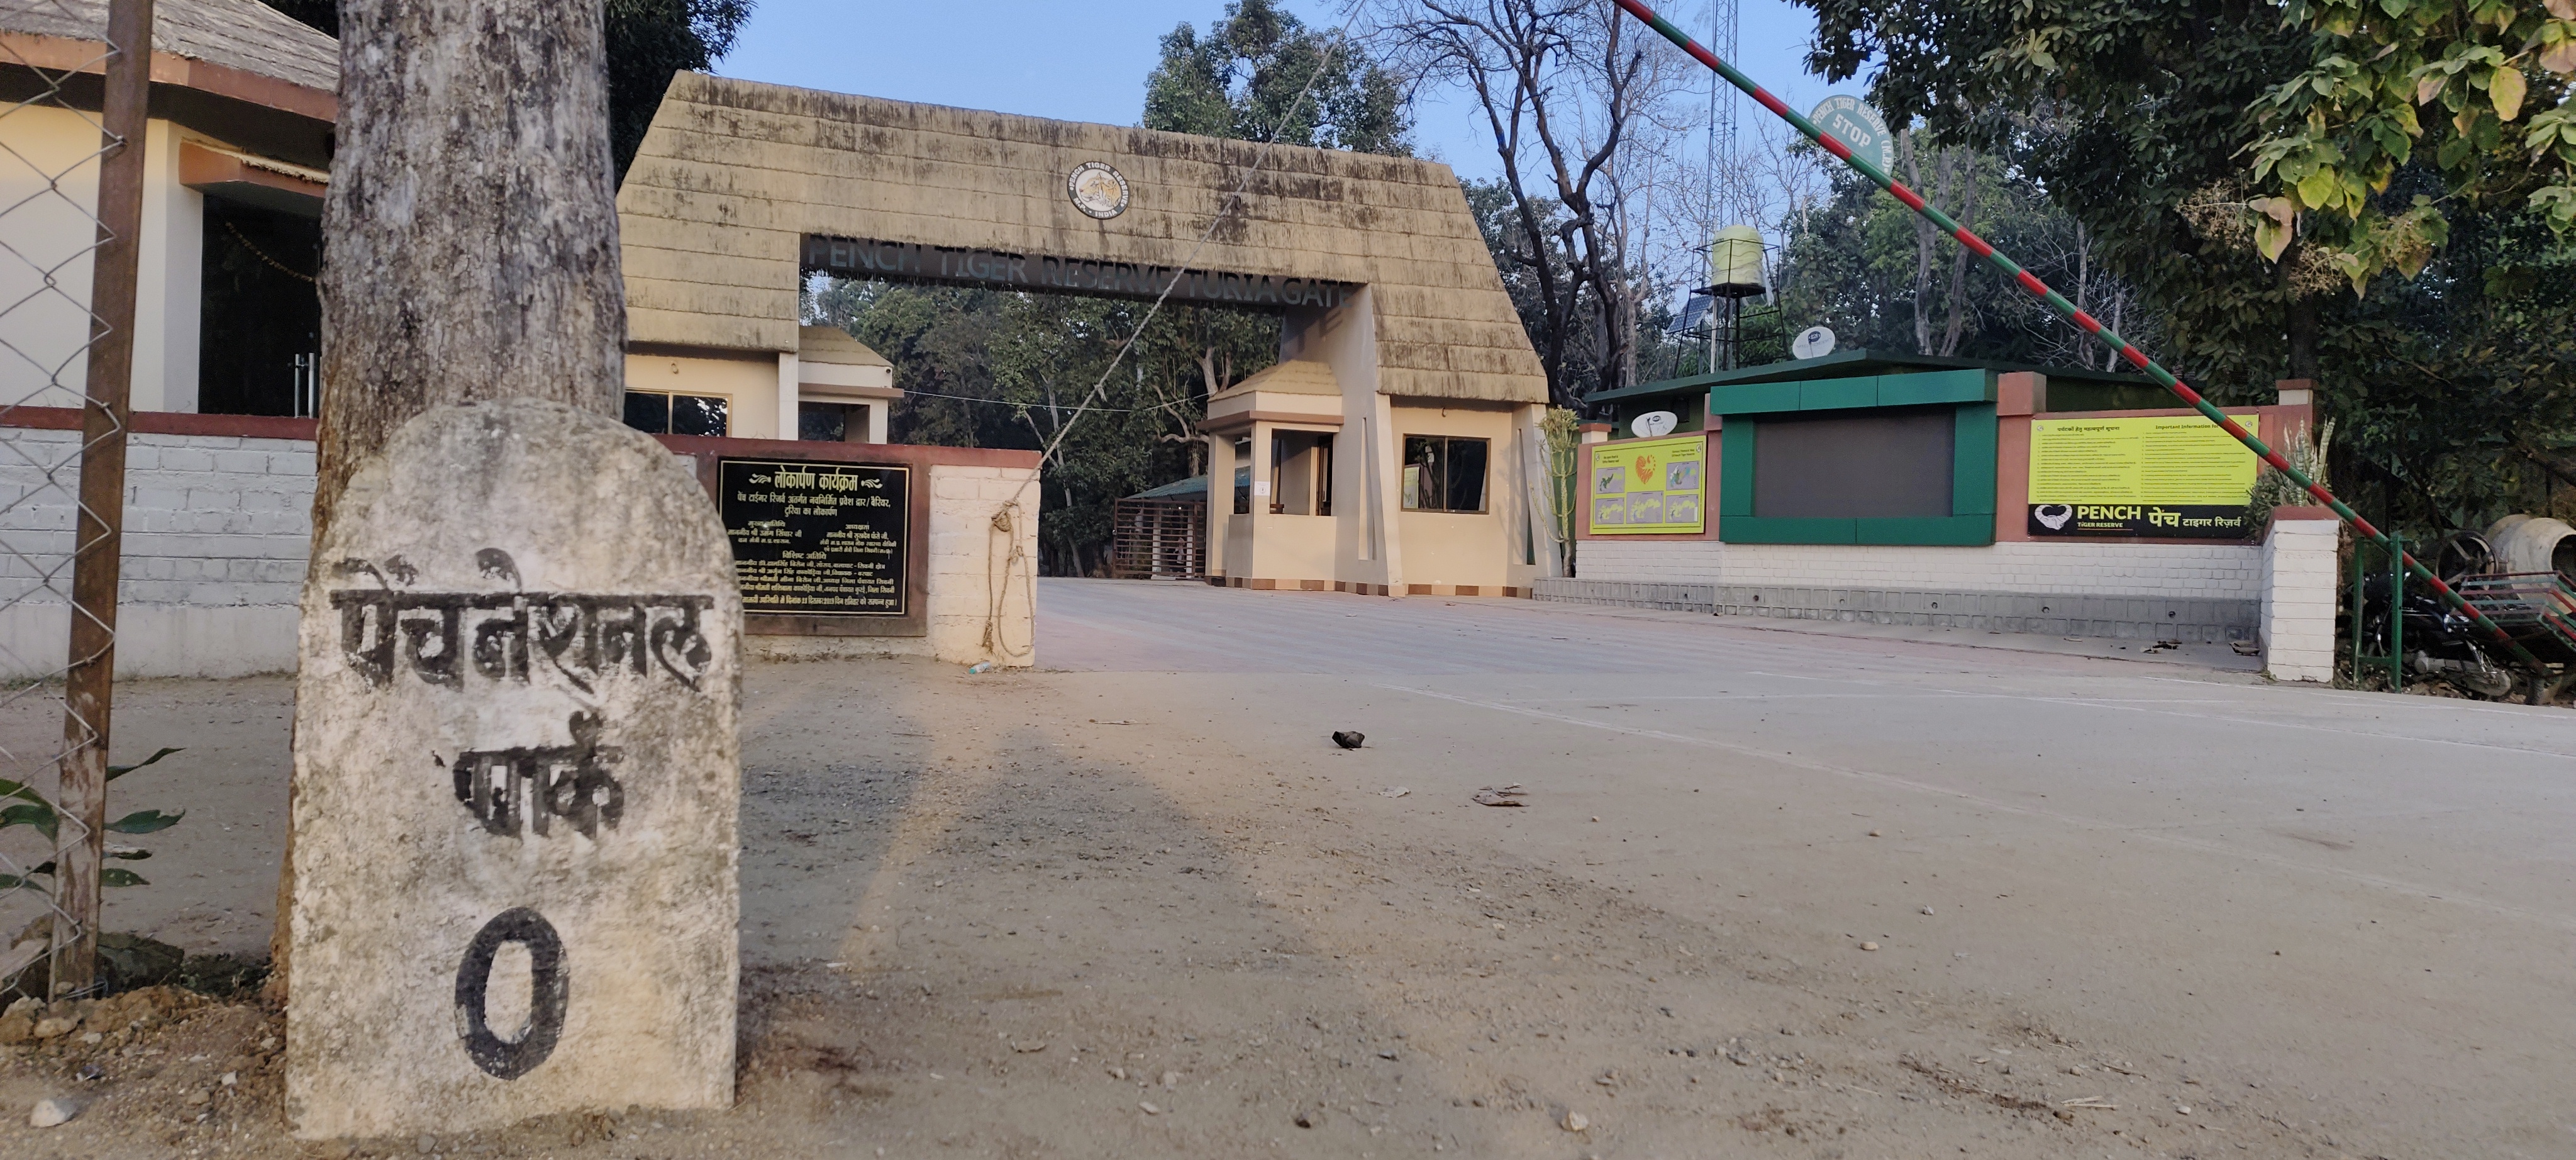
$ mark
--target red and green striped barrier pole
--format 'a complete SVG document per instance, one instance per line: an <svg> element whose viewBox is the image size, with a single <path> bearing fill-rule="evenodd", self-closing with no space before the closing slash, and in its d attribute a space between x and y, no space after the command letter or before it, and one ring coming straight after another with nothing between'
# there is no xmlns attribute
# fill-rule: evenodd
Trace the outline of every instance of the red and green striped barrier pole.
<svg viewBox="0 0 2576 1160"><path fill-rule="evenodd" d="M2527 649L2377 528L2165 368L1981 238L1848 147L1637 0L1616 0L1617 5L1642 21L1831 154L1877 184L1917 214L1936 224L1962 245L2013 278L2026 291L2118 353L2120 357L2158 382L2353 526L2357 533L2401 557L2405 568L2507 649L2516 660L2537 669L2541 664ZM2392 600L2392 616L2403 613Z"/></svg>

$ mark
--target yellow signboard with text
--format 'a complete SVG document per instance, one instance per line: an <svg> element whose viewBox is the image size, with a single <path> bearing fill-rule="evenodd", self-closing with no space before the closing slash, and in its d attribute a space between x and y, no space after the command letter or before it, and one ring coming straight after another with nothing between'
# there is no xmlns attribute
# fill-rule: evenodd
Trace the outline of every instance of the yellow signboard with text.
<svg viewBox="0 0 2576 1160"><path fill-rule="evenodd" d="M2028 533L2034 537L2119 536L2171 538L2241 538L2247 531L2247 506L2257 469L2256 457L2220 428L2199 415L2119 418L2032 420L2028 486ZM2256 414L2230 415L2249 432L2258 434Z"/></svg>
<svg viewBox="0 0 2576 1160"><path fill-rule="evenodd" d="M1693 534L1705 532L1706 455L1707 439L1701 432L1672 438L1618 441L1594 445L1587 488L1586 531L1594 535L1637 534Z"/></svg>

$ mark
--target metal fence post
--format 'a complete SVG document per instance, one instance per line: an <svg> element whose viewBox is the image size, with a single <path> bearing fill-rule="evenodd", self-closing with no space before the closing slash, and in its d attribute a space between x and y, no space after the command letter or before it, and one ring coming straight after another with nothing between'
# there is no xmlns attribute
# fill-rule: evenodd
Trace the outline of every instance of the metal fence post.
<svg viewBox="0 0 2576 1160"><path fill-rule="evenodd" d="M2390 614L2388 667L2391 692L2404 692L2403 632L2403 598L2407 575L2404 565L2404 536L2393 529L2389 534L2390 576Z"/></svg>
<svg viewBox="0 0 2576 1160"><path fill-rule="evenodd" d="M59 766L55 887L57 912L70 920L53 929L52 995L81 995L99 986L97 965L121 539L148 108L153 0L110 0L107 35L112 51L104 63L103 142L97 203L99 241L93 253L91 316L75 534L63 754Z"/></svg>

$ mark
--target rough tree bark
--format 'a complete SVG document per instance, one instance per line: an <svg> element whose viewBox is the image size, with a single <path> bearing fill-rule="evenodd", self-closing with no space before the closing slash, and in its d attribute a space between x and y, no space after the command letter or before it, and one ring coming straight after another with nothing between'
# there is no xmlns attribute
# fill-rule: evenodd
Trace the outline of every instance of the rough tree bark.
<svg viewBox="0 0 2576 1160"><path fill-rule="evenodd" d="M530 396L614 414L620 399L625 327L606 111L606 77L600 0L343 0L337 148L325 211L323 394L315 516L317 539L356 463L380 447L400 423L431 407Z"/></svg>
<svg viewBox="0 0 2576 1160"><path fill-rule="evenodd" d="M432 408L508 398L538 398L615 415L622 392L625 325L612 174L601 0L342 0L336 149L324 214L322 378L317 489L312 514L317 544L353 471L407 420ZM292 862L281 879L270 987L283 999Z"/></svg>
<svg viewBox="0 0 2576 1160"><path fill-rule="evenodd" d="M2286 360L2283 377L2314 380L2318 377L2318 345L2321 326L2319 305L2314 295L2302 292L2292 276L2303 257L2303 243L2295 238L2276 264L2279 288L2285 300L2284 319L2286 342Z"/></svg>
<svg viewBox="0 0 2576 1160"><path fill-rule="evenodd" d="M1930 335L1930 278L1935 233L1929 221L1917 215L1913 221L1916 237L1916 255L1911 308L1918 354L1932 354ZM1946 195L1946 168L1936 167L1940 184L1928 187L1924 184L1919 153L1912 130L1908 128L1898 130L1897 140L1901 162L1905 166L1907 183L1918 192L1927 192L1936 207Z"/></svg>
<svg viewBox="0 0 2576 1160"><path fill-rule="evenodd" d="M1963 334L1966 305L1965 281L1969 252L1963 245L1953 249L1947 289L1947 320L1939 353L1943 356L1955 356ZM1963 188L1956 212L1957 220L1974 229L1978 187L1976 167L1977 155L1973 150L1957 150L1959 172Z"/></svg>

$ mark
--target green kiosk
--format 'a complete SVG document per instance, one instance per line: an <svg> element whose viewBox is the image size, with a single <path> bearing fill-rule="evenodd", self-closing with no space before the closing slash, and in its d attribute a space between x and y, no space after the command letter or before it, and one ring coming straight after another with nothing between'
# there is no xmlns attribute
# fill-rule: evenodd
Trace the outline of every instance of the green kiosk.
<svg viewBox="0 0 2576 1160"><path fill-rule="evenodd" d="M2070 411L2145 409L2170 403L2161 390L2139 376L1857 350L1645 384L1592 397L1612 419L1613 443L1639 437L1637 417L1664 412L1643 426L1677 435L1718 428L1714 504L1718 541L1743 544L1988 545L1996 540L1998 378L2017 371L2040 371L2049 398L2036 409Z"/></svg>

